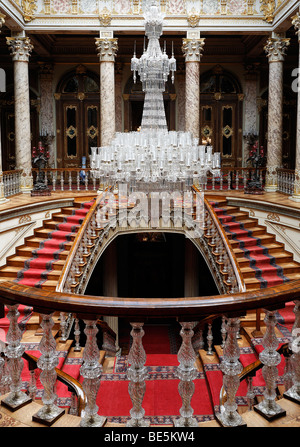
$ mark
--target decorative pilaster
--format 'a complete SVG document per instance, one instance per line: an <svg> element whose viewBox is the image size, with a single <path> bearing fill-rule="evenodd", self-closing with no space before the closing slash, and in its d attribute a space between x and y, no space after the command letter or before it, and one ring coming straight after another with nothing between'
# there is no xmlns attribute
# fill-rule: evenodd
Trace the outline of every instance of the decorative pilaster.
<svg viewBox="0 0 300 447"><path fill-rule="evenodd" d="M22 193L30 193L33 187L33 179L31 170L32 166L31 155L31 140L30 117L29 75L28 74L28 67L29 57L33 47L28 37L8 37L7 41L14 65L14 87L15 109L15 147L16 169L23 169L20 182L20 188Z"/></svg>
<svg viewBox="0 0 300 447"><path fill-rule="evenodd" d="M106 146L110 144L115 134L115 77L114 68L115 56L118 49L117 38L100 37L95 39L96 41L96 46L100 62L100 104L101 126L101 146Z"/></svg>
<svg viewBox="0 0 300 447"><path fill-rule="evenodd" d="M48 63L41 63L40 66L39 78L40 84L40 134L42 138L42 142L49 152L49 160L48 162L50 167L55 167L55 159L53 147L54 133L53 99L53 65Z"/></svg>
<svg viewBox="0 0 300 447"><path fill-rule="evenodd" d="M182 406L180 410L181 418L174 420L174 426L179 427L198 427L198 423L193 414L193 409L191 406L191 400L193 396L195 388L195 385L193 381L197 375L197 370L194 365L196 358L192 343L192 338L194 334L193 329L195 325L195 322L183 322L181 323L182 328L180 332L182 339L182 343L178 353L178 357L179 365L176 371L176 375L180 380L178 388L182 401Z"/></svg>
<svg viewBox="0 0 300 447"><path fill-rule="evenodd" d="M143 323L130 323L132 327L131 334L133 341L129 352L128 361L130 365L127 374L130 381L129 386L129 393L133 406L130 412L131 417L127 423L127 427L144 427L149 426L149 422L144 419L145 410L143 409L142 404L146 388L145 380L147 377L147 370L145 366L146 360L146 354L142 344L142 337L144 336Z"/></svg>
<svg viewBox="0 0 300 447"><path fill-rule="evenodd" d="M293 194L290 198L296 202L300 202L300 98L299 89L298 87L297 106L297 115L296 138L295 171L294 190ZM298 36L298 47L299 55L298 57L299 61L298 65L298 69L300 69L300 15L298 11L297 14L292 17L292 23L295 27L296 33Z"/></svg>
<svg viewBox="0 0 300 447"><path fill-rule="evenodd" d="M59 363L58 354L56 350L56 342L51 331L54 325L53 317L53 313L48 315L43 313L42 317L42 321L41 325L43 330L43 336L39 345L39 349L42 355L37 361L37 365L41 370L40 380L43 385L44 389L42 400L44 404L42 408L37 413L33 415L32 420L50 426L64 414L65 410L60 408L56 405L57 395L55 391L56 387L57 374L55 369Z"/></svg>
<svg viewBox="0 0 300 447"><path fill-rule="evenodd" d="M0 118L0 204L1 204L7 201L8 199L5 198L4 191L3 175L2 166L2 156L1 137L1 116ZM0 33L2 27L5 22L5 15L4 15L0 13Z"/></svg>
<svg viewBox="0 0 300 447"><path fill-rule="evenodd" d="M254 407L254 410L270 421L282 416L285 416L286 412L276 402L276 382L278 375L278 371L277 367L281 361L281 355L277 352L278 342L275 332L276 318L274 311L265 310L265 317L264 321L266 325L266 331L262 343L264 350L260 353L259 358L264 365L262 369L262 372L265 383L264 400Z"/></svg>
<svg viewBox="0 0 300 447"><path fill-rule="evenodd" d="M286 50L290 43L290 39L284 38L274 33L274 36L269 38L264 48L269 60L269 87L268 110L268 136L267 159L267 164L266 185L265 190L269 192L275 192L277 189L277 170L282 167L282 117L283 95L283 63Z"/></svg>
<svg viewBox="0 0 300 447"><path fill-rule="evenodd" d="M186 116L185 125L187 132L191 132L194 138L199 138L200 134L200 63L202 52L204 47L205 39L200 37L200 33L194 32L199 35L199 37L195 37L183 39L182 51L184 53L186 65L186 86L185 95L186 99L185 106L185 112Z"/></svg>

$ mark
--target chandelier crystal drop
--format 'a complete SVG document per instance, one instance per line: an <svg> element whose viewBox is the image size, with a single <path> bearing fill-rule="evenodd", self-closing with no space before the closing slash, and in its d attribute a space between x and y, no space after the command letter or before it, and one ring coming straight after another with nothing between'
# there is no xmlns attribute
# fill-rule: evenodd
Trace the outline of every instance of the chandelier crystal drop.
<svg viewBox="0 0 300 447"><path fill-rule="evenodd" d="M156 0L151 0L144 13L145 23L145 33L148 39L148 45L144 44L143 54L137 59L135 47L131 63L134 83L139 76L145 96L141 126L140 131L125 133L117 133L109 147L91 147L90 164L94 177L98 178L103 186L115 186L119 183L128 183L131 189L140 191L185 189L191 187L195 182L199 184L204 183L208 170L214 175L220 175L220 153L213 153L211 146L199 145L198 139L188 132L168 131L163 98L166 83L170 75L173 83L176 66L172 45L172 55L170 59L166 52L166 43L162 51L159 40L162 34L164 17Z"/></svg>

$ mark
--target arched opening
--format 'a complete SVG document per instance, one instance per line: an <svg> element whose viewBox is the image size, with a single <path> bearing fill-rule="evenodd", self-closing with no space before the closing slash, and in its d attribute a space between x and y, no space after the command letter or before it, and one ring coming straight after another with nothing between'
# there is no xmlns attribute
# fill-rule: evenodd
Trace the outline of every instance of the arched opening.
<svg viewBox="0 0 300 447"><path fill-rule="evenodd" d="M102 255L94 269L86 289L85 293L91 295L116 296L136 298L150 297L157 298L167 298L189 296L201 296L218 294L218 290L205 260L195 245L182 234L155 232L147 233L136 233L117 236L108 246Z"/></svg>
<svg viewBox="0 0 300 447"><path fill-rule="evenodd" d="M145 94L142 89L142 83L138 80L134 83L132 75L126 83L123 96L124 102L124 128L125 132L138 130L141 125L143 111L144 99ZM163 94L167 125L169 130L175 130L175 102L176 94L175 96L174 86L170 80L166 84L166 88Z"/></svg>
<svg viewBox="0 0 300 447"><path fill-rule="evenodd" d="M95 146L100 146L100 132L99 93L100 89L99 84L99 76L82 65L79 65L76 69L71 71L64 75L58 84L55 95L56 105L57 149L57 163L58 167L79 167L82 163L82 157L86 157L88 162L88 157L91 152L90 148Z"/></svg>
<svg viewBox="0 0 300 447"><path fill-rule="evenodd" d="M204 140L210 139L215 151L221 153L222 161L222 166L237 166L241 165L242 159L242 137L243 97L242 90L239 82L233 74L225 70L219 65L201 75L200 87L201 91L201 111L200 122L201 134L200 138Z"/></svg>

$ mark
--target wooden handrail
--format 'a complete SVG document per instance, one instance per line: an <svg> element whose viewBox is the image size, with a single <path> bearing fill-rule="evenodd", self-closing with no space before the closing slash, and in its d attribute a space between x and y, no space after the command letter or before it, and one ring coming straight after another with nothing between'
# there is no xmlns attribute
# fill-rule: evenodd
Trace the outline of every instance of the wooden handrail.
<svg viewBox="0 0 300 447"><path fill-rule="evenodd" d="M74 240L70 251L64 264L64 266L60 276L55 290L61 292L64 286L67 277L69 273L70 266L71 266L75 256L81 240L82 236L85 232L89 223L90 219L93 214L95 209L96 209L103 198L103 193L98 195L94 203L90 208L84 219L83 223L81 225L79 230L76 235Z"/></svg>
<svg viewBox="0 0 300 447"><path fill-rule="evenodd" d="M195 321L208 315L214 314L235 316L244 315L246 311L260 308L277 309L284 307L285 302L298 300L300 296L300 280L284 283L276 287L241 293L222 295L195 297L171 298L131 298L79 295L55 292L21 285L17 283L6 281L0 282L0 303L5 305L24 304L33 307L36 312L43 313L50 313L56 311L75 313L79 318L96 320L101 316L116 316L129 318L133 321L145 321L149 318L159 318L175 317L180 321Z"/></svg>

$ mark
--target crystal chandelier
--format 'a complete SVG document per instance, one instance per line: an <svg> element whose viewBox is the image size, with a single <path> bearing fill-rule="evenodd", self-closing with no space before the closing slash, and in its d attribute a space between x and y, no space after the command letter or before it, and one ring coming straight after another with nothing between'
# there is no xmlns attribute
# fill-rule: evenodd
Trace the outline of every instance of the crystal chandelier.
<svg viewBox="0 0 300 447"><path fill-rule="evenodd" d="M220 153L213 153L212 146L198 145L198 138L187 132L168 131L167 126L163 98L163 92L170 73L172 82L174 82L174 74L176 70L176 62L173 52L170 59L166 53L166 46L162 51L159 42L163 27L163 16L156 1L152 0L144 12L145 24L145 33L149 41L146 49L145 44L142 56L138 60L135 49L131 64L134 82L139 74L145 96L141 128L140 132L117 133L109 147L91 147L90 165L94 176L100 179L100 184L113 186L119 183L128 183L131 190L143 191L185 189L191 187L194 182L203 184L208 171L216 176L220 175Z"/></svg>

